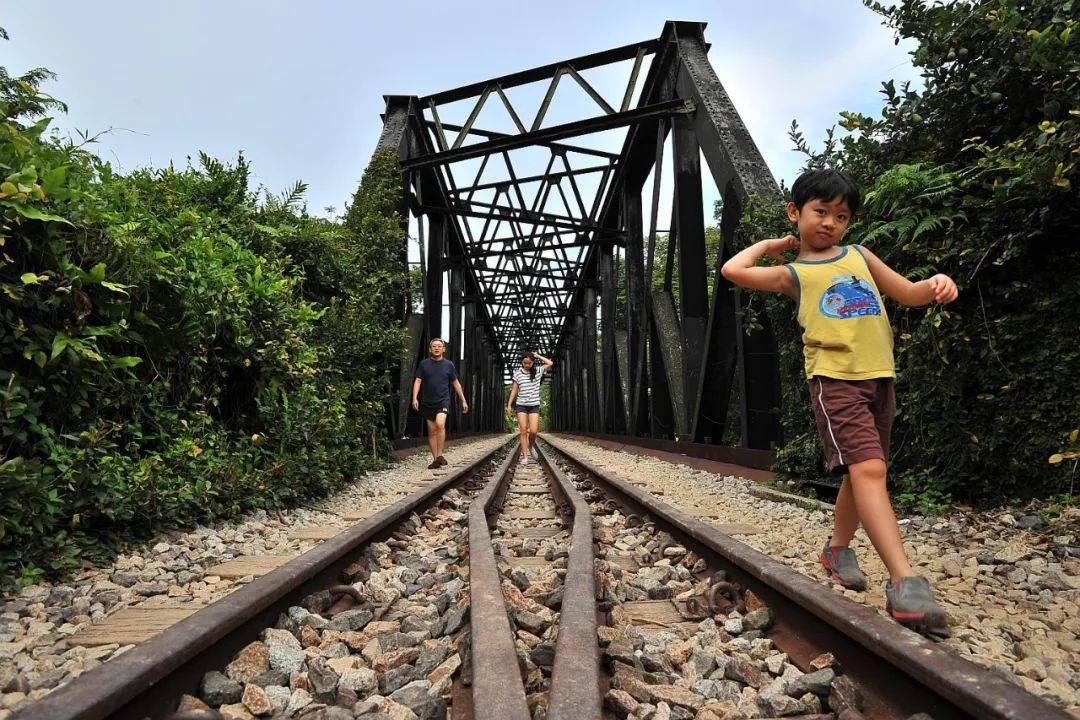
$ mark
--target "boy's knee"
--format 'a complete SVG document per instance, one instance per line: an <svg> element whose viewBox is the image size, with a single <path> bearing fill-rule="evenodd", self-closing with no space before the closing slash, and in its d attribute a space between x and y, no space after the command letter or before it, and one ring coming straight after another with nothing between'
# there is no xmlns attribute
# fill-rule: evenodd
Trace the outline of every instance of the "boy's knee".
<svg viewBox="0 0 1080 720"><path fill-rule="evenodd" d="M887 475L887 466L884 460L878 459L868 459L848 466L848 473L851 480L855 482L864 481L879 481L884 482Z"/></svg>

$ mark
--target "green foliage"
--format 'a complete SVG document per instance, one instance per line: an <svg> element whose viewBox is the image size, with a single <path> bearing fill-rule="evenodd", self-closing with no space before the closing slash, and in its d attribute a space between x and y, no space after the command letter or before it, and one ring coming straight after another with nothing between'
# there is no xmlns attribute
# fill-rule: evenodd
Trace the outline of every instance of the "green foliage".
<svg viewBox="0 0 1080 720"><path fill-rule="evenodd" d="M1067 491L1076 469L1045 460L1061 446L1061 429L1076 427L1080 377L1080 348L1075 339L1076 308L1080 302L1080 214L1075 195L1080 134L1080 62L1072 1L1059 0L926 3L906 0L891 7L868 2L900 36L918 41L912 62L923 70L924 90L884 83L881 117L841 112L842 138L828 132L822 152L812 152L794 123L791 138L813 166L828 164L849 170L864 189L866 202L844 242L866 244L889 265L915 280L943 271L958 281L961 299L945 308L888 308L897 332L898 414L893 436L893 472L900 495L929 508L952 499L989 503ZM782 299L770 299L768 308L781 335L786 445L779 454L779 470L795 475L821 472L800 369L790 351L791 305ZM789 230L782 221L749 217L747 239L780 235Z"/></svg>
<svg viewBox="0 0 1080 720"><path fill-rule="evenodd" d="M367 171L343 223L308 216L302 205L303 183L276 197L261 197L249 189L249 168L242 156L229 165L204 155L186 168L143 169L123 176L82 146L48 134L46 111L63 107L34 88L46 70L13 79L0 68L0 106L4 113L0 145L0 313L0 438L0 573L5 581L29 582L111 552L125 537L143 535L165 524L186 524L329 492L380 461L388 451L383 423L389 392L385 360L398 354L404 341L395 311L404 288L404 236L391 199L401 177L392 152L379 157Z"/></svg>

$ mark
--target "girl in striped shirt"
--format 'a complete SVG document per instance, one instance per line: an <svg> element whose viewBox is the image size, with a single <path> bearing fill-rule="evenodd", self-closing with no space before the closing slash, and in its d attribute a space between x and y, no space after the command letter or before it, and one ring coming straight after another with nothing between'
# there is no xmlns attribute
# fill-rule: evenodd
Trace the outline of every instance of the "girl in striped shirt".
<svg viewBox="0 0 1080 720"><path fill-rule="evenodd" d="M520 444L520 453L519 464L528 464L530 455L530 450L538 432L540 405L540 388L542 377L553 365L553 361L536 352L532 353L522 353L520 367L514 370L513 382L506 409L516 414L519 426ZM543 363L538 368L537 361Z"/></svg>

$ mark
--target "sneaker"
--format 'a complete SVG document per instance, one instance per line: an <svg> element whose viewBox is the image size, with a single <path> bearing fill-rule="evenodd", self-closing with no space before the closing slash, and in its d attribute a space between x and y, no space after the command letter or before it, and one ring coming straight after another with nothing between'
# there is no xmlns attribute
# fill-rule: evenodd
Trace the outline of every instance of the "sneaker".
<svg viewBox="0 0 1080 720"><path fill-rule="evenodd" d="M897 621L904 624L925 627L944 627L947 623L944 611L938 604L927 580L920 576L903 577L895 583L889 580L886 584L886 611Z"/></svg>
<svg viewBox="0 0 1080 720"><path fill-rule="evenodd" d="M436 458L426 467L429 469L433 470L438 468L442 466L441 465L438 459Z"/></svg>
<svg viewBox="0 0 1080 720"><path fill-rule="evenodd" d="M866 577L859 566L855 552L847 547L832 547L827 542L819 558L820 562L831 574L832 580L845 588L860 591L865 590L867 583Z"/></svg>
<svg viewBox="0 0 1080 720"><path fill-rule="evenodd" d="M518 465L527 465L528 463L528 458L523 456L519 458Z"/></svg>
<svg viewBox="0 0 1080 720"><path fill-rule="evenodd" d="M444 456L440 455L437 459L436 457L436 462L441 466L446 466L450 463L446 460Z"/></svg>

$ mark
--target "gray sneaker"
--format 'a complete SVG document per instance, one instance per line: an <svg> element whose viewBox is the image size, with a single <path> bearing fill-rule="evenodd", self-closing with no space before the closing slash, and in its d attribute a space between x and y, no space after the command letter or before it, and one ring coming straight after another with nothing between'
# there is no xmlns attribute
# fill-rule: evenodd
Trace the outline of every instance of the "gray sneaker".
<svg viewBox="0 0 1080 720"><path fill-rule="evenodd" d="M903 624L925 627L944 627L947 623L944 611L937 603L927 580L920 576L903 577L895 583L889 580L886 584L886 608L891 617Z"/></svg>
<svg viewBox="0 0 1080 720"><path fill-rule="evenodd" d="M833 581L848 589L861 591L866 589L867 581L866 577L859 566L855 552L847 547L831 547L827 541L819 559L822 564L831 574Z"/></svg>

